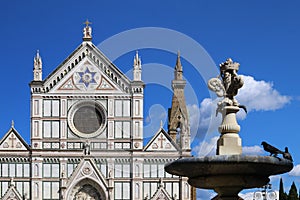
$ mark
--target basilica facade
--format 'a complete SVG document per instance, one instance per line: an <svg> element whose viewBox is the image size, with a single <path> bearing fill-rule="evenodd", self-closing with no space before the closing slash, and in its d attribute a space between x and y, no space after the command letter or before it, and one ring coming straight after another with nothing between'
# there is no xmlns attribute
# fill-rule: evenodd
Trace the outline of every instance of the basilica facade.
<svg viewBox="0 0 300 200"><path fill-rule="evenodd" d="M142 79L142 64L138 53L134 56L133 69L133 81L126 77L92 42L92 30L87 22L83 32L83 41L69 56L43 80L42 74L43 70L42 59L38 51L34 58L33 79L30 83L31 101L31 145L27 144L12 122L11 128L4 135L0 142L0 196L2 200L22 199L45 200L107 199L112 200L176 199L185 200L195 199L195 191L187 182L187 178L171 175L164 171L164 165L179 158L191 156L189 119L184 97L184 90L185 82L179 54L176 62L174 72L174 78L172 82L173 94L168 119L168 131L161 126L146 145L143 144L143 123L144 117L143 106L145 86Z"/></svg>

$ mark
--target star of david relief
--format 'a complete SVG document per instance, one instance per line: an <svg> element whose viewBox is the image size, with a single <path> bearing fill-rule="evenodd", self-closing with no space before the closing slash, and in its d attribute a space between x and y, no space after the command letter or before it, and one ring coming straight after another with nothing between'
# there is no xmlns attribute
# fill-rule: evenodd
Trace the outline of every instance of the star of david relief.
<svg viewBox="0 0 300 200"><path fill-rule="evenodd" d="M99 85L100 81L100 75L94 68L93 70L93 66L85 66L81 67L79 72L75 73L74 77L74 81L77 87L84 90L89 89L94 89Z"/></svg>
<svg viewBox="0 0 300 200"><path fill-rule="evenodd" d="M96 73L97 72L90 72L89 68L87 67L85 71L83 72L78 72L80 77L79 83L84 83L84 84L88 89L89 84L92 83L96 83L96 82L94 78L94 77Z"/></svg>

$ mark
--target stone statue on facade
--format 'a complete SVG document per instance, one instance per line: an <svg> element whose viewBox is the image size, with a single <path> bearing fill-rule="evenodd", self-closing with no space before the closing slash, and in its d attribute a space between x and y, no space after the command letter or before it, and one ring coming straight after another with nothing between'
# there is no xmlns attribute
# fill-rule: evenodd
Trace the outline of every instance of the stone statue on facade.
<svg viewBox="0 0 300 200"><path fill-rule="evenodd" d="M90 155L90 145L89 141L87 141L83 144L84 154L85 155Z"/></svg>

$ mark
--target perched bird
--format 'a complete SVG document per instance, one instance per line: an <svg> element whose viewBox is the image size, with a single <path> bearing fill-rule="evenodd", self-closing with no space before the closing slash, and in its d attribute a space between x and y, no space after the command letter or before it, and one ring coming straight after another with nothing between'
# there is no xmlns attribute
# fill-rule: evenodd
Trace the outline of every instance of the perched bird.
<svg viewBox="0 0 300 200"><path fill-rule="evenodd" d="M284 152L269 144L263 141L261 144L262 145L263 145L264 150L270 153L270 156L274 155L272 156L277 157L278 154L283 154Z"/></svg>
<svg viewBox="0 0 300 200"><path fill-rule="evenodd" d="M238 107L243 109L247 115L247 109L245 105L238 105Z"/></svg>
<svg viewBox="0 0 300 200"><path fill-rule="evenodd" d="M293 162L292 156L291 155L288 150L288 147L285 147L285 152L283 152L283 158L287 159Z"/></svg>

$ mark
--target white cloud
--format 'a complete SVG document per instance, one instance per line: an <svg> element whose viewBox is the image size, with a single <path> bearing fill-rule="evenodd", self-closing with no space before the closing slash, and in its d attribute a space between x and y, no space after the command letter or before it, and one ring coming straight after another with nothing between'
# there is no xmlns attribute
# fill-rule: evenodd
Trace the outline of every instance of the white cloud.
<svg viewBox="0 0 300 200"><path fill-rule="evenodd" d="M217 195L217 193L216 193L212 190L201 189L197 189L197 200L206 200L211 199Z"/></svg>
<svg viewBox="0 0 300 200"><path fill-rule="evenodd" d="M149 112L147 116L145 118L146 125L144 127L144 138L151 137L157 132L160 127L160 123L165 124L167 120L167 112L165 108L162 105L158 104L154 104L149 108Z"/></svg>
<svg viewBox="0 0 300 200"><path fill-rule="evenodd" d="M197 200L204 200L211 199L217 195L218 194L213 191L214 190L197 189ZM258 188L255 189L248 189L248 191L239 193L239 196L245 200L253 200L254 191L255 192L260 193L260 189ZM277 190L271 190L274 191L276 193L277 199L279 196L279 191ZM272 195L270 192L269 195Z"/></svg>
<svg viewBox="0 0 300 200"><path fill-rule="evenodd" d="M253 146L246 146L242 148L242 151L244 155L258 155L263 154L264 151L263 148L257 145Z"/></svg>
<svg viewBox="0 0 300 200"><path fill-rule="evenodd" d="M209 98L205 98L201 103L199 108L196 104L191 105L187 105L188 113L189 111L191 129L191 133L194 134L200 133L202 135L206 133L211 133L216 131L221 122L221 115L216 116L216 113L217 103L220 99L216 99L213 101Z"/></svg>
<svg viewBox="0 0 300 200"><path fill-rule="evenodd" d="M294 166L292 170L288 173L290 176L300 176L300 164L299 164L295 166Z"/></svg>
<svg viewBox="0 0 300 200"><path fill-rule="evenodd" d="M255 191L251 192L249 192L242 194L244 193L240 193L239 196L245 200L253 200L253 196ZM262 197L262 193L259 192L259 189L256 190L259 196L260 193L261 197L260 199L264 199ZM277 198L279 197L279 193L278 191L274 191L276 194ZM272 195L275 193L271 193L271 192L266 195Z"/></svg>
<svg viewBox="0 0 300 200"><path fill-rule="evenodd" d="M253 200L253 194L255 193L251 192L250 192L243 194L244 193L240 193L239 196L245 200Z"/></svg>
<svg viewBox="0 0 300 200"><path fill-rule="evenodd" d="M205 141L205 140L201 142L198 146L196 146L193 150L196 154L198 157L203 156L208 156L215 155L216 151L216 146L217 146L216 144L219 137L214 137L210 139L209 142Z"/></svg>
<svg viewBox="0 0 300 200"><path fill-rule="evenodd" d="M202 141L199 145L194 148L193 150L196 154L198 157L203 156L208 156L215 155L218 137L219 136L217 136L212 138L207 142L206 140ZM260 155L264 153L264 151L260 146L256 145L254 146L246 146L242 148L243 155Z"/></svg>
<svg viewBox="0 0 300 200"><path fill-rule="evenodd" d="M199 109L197 105L193 104L194 105L187 105L187 107L189 114L190 125L190 130L191 134L196 134L198 131L200 123L201 124L199 120L200 120L200 113Z"/></svg>
<svg viewBox="0 0 300 200"><path fill-rule="evenodd" d="M255 110L256 111L268 111L280 109L291 101L291 97L282 95L275 89L273 88L273 84L269 82L255 80L253 77L249 76L243 76L244 81L244 85L239 91L237 97L236 97L240 104L245 105L249 111Z"/></svg>

